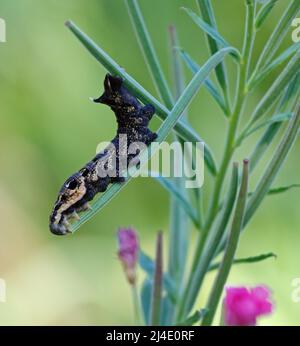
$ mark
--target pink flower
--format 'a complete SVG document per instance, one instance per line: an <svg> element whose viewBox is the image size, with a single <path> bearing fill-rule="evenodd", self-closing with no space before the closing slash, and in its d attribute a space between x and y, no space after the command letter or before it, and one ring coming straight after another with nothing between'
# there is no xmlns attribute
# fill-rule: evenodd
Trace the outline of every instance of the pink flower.
<svg viewBox="0 0 300 346"><path fill-rule="evenodd" d="M118 234L118 241L119 245L118 256L123 266L125 273L126 277L130 284L134 285L136 278L136 266L138 259L139 248L139 244L137 234L135 230L131 229L119 229Z"/></svg>
<svg viewBox="0 0 300 346"><path fill-rule="evenodd" d="M226 288L226 295L224 299L224 319L225 325L230 326L252 326L256 325L257 318L262 315L266 315L271 313L273 309L273 305L270 299L271 293L267 287L263 286L258 286L250 289L243 287L230 287Z"/></svg>

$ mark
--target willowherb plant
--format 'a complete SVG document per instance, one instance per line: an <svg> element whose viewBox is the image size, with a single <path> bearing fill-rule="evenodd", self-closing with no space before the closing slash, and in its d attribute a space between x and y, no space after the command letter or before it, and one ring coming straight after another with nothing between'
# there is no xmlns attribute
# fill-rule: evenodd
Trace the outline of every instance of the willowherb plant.
<svg viewBox="0 0 300 346"><path fill-rule="evenodd" d="M272 185L297 137L300 125L300 43L295 43L279 55L278 49L288 30L293 19L300 11L300 0L291 0L272 34L268 39L257 61L253 61L252 53L255 37L276 5L276 0L263 1L245 0L246 14L243 46L241 50L231 45L219 34L211 0L197 0L198 14L187 8L182 8L193 22L206 34L210 57L202 67L179 45L175 27L170 27L170 40L173 71L174 95L167 83L137 0L125 0L129 14L149 70L162 102L147 91L71 21L65 23L93 56L112 74L122 77L127 88L145 104L153 104L157 114L163 121L157 132L159 144L174 130L180 142L189 141L195 143L202 139L189 123L185 113L189 103L202 85L207 89L228 120L223 156L220 164L216 164L211 148L205 143L205 163L214 180L209 207L204 211L202 189L193 189L193 199L185 188L181 178L157 178L171 196L171 214L168 261L168 268L163 272L162 235L158 234L156 257L154 261L140 249L139 264L147 275L139 294L134 279L134 297L137 316L142 305L143 323L149 325L191 325L201 321L202 325L210 325L213 321L231 266L235 263L248 263L260 261L275 255L271 253L236 260L235 255L240 235L268 194L281 193L299 185L295 184L274 189ZM241 129L239 125L249 96L265 78L279 66L283 67L251 113L247 125ZM125 183L112 185L72 227L73 232L98 212L129 182L129 177ZM246 138L260 129L264 131L254 149L249 152L241 173L236 162L232 163L237 148L243 145ZM250 193L248 189L248 183L259 162L284 126L284 132L270 160L266 164L254 190ZM206 306L201 309L193 310L207 273L213 270L217 271ZM225 56L232 58L236 66L237 82L235 86L235 97L231 99ZM198 230L198 238L191 266L187 262L187 252L192 250L189 246L189 217ZM195 75L185 87L182 66L183 61ZM231 181L226 187L225 179L231 173ZM213 73L217 76L214 83L208 76ZM147 160L148 156L142 152L140 160ZM221 254L222 262L216 262L216 257ZM266 311L257 309L257 315Z"/></svg>

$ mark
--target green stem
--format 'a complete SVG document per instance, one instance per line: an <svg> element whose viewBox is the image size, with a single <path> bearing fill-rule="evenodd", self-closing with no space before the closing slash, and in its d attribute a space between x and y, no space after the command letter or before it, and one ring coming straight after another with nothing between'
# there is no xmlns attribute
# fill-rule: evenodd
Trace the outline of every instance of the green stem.
<svg viewBox="0 0 300 346"><path fill-rule="evenodd" d="M226 172L235 149L235 139L241 113L244 105L247 92L246 86L248 77L254 40L254 6L253 1L248 0L247 3L247 20L244 43L242 58L240 64L240 74L238 86L237 97L234 111L230 120L229 129L225 151L219 174L216 181L216 185L206 227L207 231L209 230L219 208L219 199L225 178Z"/></svg>
<svg viewBox="0 0 300 346"><path fill-rule="evenodd" d="M245 215L243 229L245 228L247 224L253 216L265 197L269 192L272 184L278 173L280 169L287 157L289 152L293 146L299 134L300 124L300 100L298 96L298 103L293 117L290 121L289 127L287 129L280 143L274 152L275 153L270 162L267 166L254 192L251 196L247 204L247 207ZM219 254L223 250L225 245L223 240L218 249L216 254Z"/></svg>
<svg viewBox="0 0 300 346"><path fill-rule="evenodd" d="M189 232L188 228L189 224L187 216L188 215L174 195L171 193L170 220L169 253L168 270L169 275L174 281L176 285L176 291L178 296L182 287L184 270L186 262L189 238ZM177 34L175 26L171 25L169 28L169 35L171 54L172 70L174 90L174 98L177 100L183 92L185 84L184 79L184 73L178 49L175 48L179 46ZM174 184L188 201L190 203L188 194L184 184L184 177L178 178L172 178ZM168 311L169 323L173 323L174 311L174 304L169 304ZM181 139L175 136L175 139L180 141L181 146L183 147L184 143ZM182 163L178 163L176 159L177 164L182 165ZM187 117L185 113L183 117ZM198 214L197 217L197 224L198 222Z"/></svg>
<svg viewBox="0 0 300 346"><path fill-rule="evenodd" d="M160 323L161 308L162 296L163 274L163 243L162 232L159 232L157 236L156 253L156 258L154 278L151 307L151 318L150 318L152 326L158 326Z"/></svg>
<svg viewBox="0 0 300 346"><path fill-rule="evenodd" d="M132 290L132 296L134 308L134 314L135 324L139 326L142 325L141 310L139 296L136 284L134 284L131 286Z"/></svg>
<svg viewBox="0 0 300 346"><path fill-rule="evenodd" d="M177 36L176 27L173 25L169 25L169 33L171 50L172 66L174 90L174 97L176 101L179 98L183 91L185 86L184 73L181 58L181 51L177 48L181 46ZM200 189L192 189L195 196L198 224L201 229L203 226L203 208L202 204L203 200L202 195ZM195 166L192 151L187 151L187 156L186 161L187 165L192 165L193 170ZM180 138L178 138L182 147L184 146L184 141ZM185 186L182 186L182 192L185 191L184 194L188 195L185 190ZM187 119L187 113L183 115L183 119ZM187 233L183 228L180 233ZM182 286L182 280L180 281ZM185 239L187 236L185 234Z"/></svg>
<svg viewBox="0 0 300 346"><path fill-rule="evenodd" d="M203 319L202 325L211 325L220 299L232 265L236 251L240 234L242 230L246 204L248 189L249 161L244 159L244 164L243 175L241 184L240 191L236 207L231 230L225 251L225 252L219 271L214 283L207 305L207 313Z"/></svg>
<svg viewBox="0 0 300 346"><path fill-rule="evenodd" d="M238 186L238 167L236 163L234 163L233 168L232 176L229 189L227 192L227 198L222 209L222 214L218 220L218 222L215 227L211 231L207 241L198 261L197 269L196 267L193 274L193 283L198 283L197 291L200 290L205 276L210 267L210 264L215 254L219 244L222 240L233 209L235 203Z"/></svg>
<svg viewBox="0 0 300 346"><path fill-rule="evenodd" d="M201 284L202 283L194 279L197 277L196 273L201 266L199 261L205 245L209 232L219 210L219 201L228 168L235 149L235 140L239 122L247 94L246 86L254 39L254 5L253 0L247 0L247 17L242 58L239 65L239 74L237 90L237 95L234 110L229 122L229 127L225 150L219 173L216 178L215 187L205 227L199 237L191 270L184 293L179 305L177 316L177 321L183 320L191 310L198 294Z"/></svg>

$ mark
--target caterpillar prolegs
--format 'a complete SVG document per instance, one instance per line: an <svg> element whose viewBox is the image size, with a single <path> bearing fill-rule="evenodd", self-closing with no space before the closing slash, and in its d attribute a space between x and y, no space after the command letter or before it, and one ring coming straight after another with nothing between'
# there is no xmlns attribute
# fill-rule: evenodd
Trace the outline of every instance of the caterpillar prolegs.
<svg viewBox="0 0 300 346"><path fill-rule="evenodd" d="M121 78L107 74L104 81L104 93L93 102L105 104L109 106L115 114L117 122L117 132L110 145L97 155L76 173L67 179L60 190L52 212L50 216L50 228L51 232L57 235L64 235L70 232L69 227L69 219L79 218L78 213L90 208L88 202L92 200L97 194L106 190L109 184L118 183L122 183L124 179L121 174L124 164L124 156L125 158L125 165L129 165L130 161L138 156L138 151L135 155L127 153L129 146L133 143L139 142L148 145L157 138L157 134L152 132L148 127L149 123L155 112L155 108L151 105L147 105L143 106L125 87ZM123 140L125 135L126 141Z"/></svg>

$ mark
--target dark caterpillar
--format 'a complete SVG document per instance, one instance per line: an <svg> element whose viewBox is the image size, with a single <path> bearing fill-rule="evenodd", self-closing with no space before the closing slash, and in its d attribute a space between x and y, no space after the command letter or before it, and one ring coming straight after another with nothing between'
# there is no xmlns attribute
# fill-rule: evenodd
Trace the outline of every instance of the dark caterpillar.
<svg viewBox="0 0 300 346"><path fill-rule="evenodd" d="M157 138L156 133L151 132L148 128L148 124L155 112L154 106L150 105L143 106L124 86L121 78L112 76L107 74L104 81L104 93L98 99L94 99L94 102L105 104L109 106L115 114L118 126L116 135L109 146L102 152L97 155L81 169L66 180L60 191L52 212L50 216L50 228L51 232L57 235L64 235L70 232L68 220L73 218L78 219L79 217L77 213L86 210L90 207L88 202L92 200L97 193L105 191L109 184L120 182L125 180L121 175L121 163L123 169L122 157L126 158L127 167L131 160L137 157L138 152L134 155L128 155L128 148L131 143L140 142L148 145ZM127 142L123 143L120 139L123 135L127 135ZM111 175L112 170L117 174Z"/></svg>

